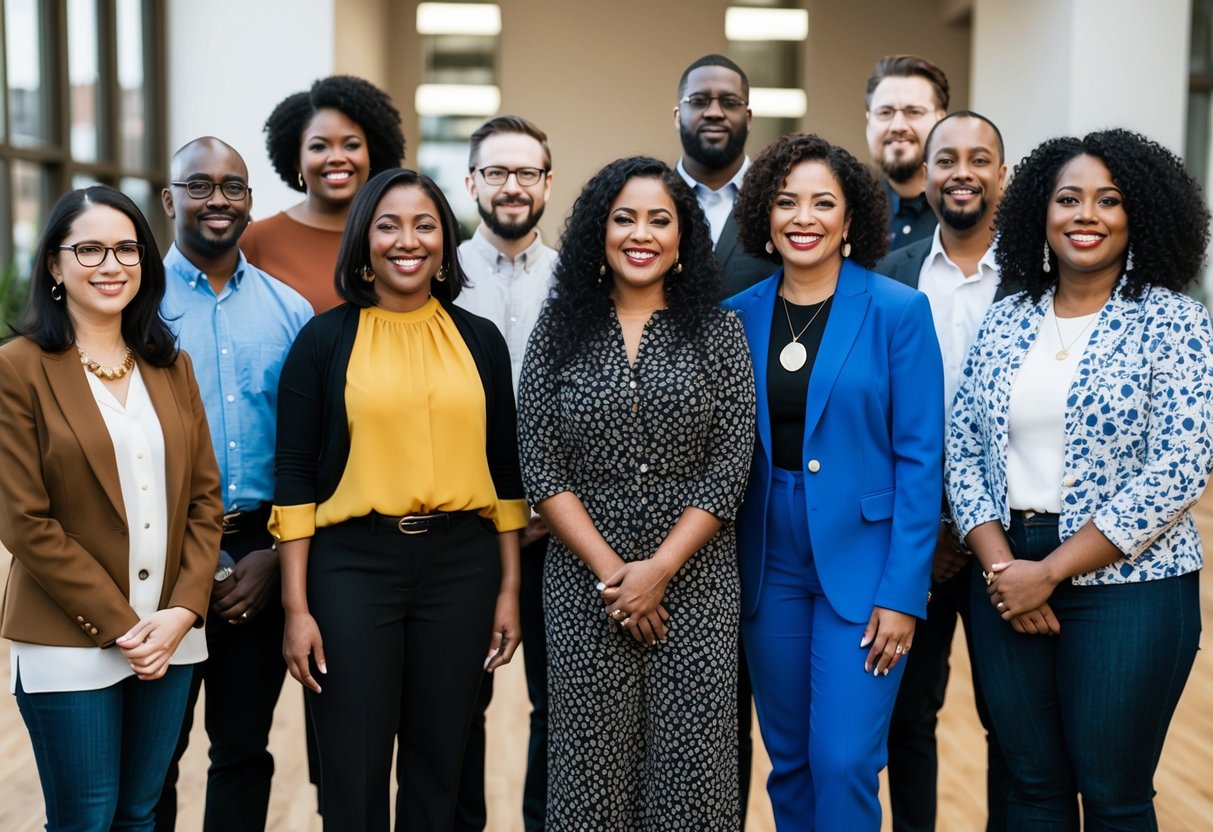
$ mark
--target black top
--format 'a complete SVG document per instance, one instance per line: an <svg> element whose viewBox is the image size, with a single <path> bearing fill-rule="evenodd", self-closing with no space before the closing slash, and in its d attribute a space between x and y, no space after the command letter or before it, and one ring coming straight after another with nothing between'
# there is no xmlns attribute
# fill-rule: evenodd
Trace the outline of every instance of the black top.
<svg viewBox="0 0 1213 832"><path fill-rule="evenodd" d="M885 180L882 187L888 201L890 210L889 241L889 252L916 241L931 237L937 224L937 220L928 203L924 192L912 198L904 198L899 196Z"/></svg>
<svg viewBox="0 0 1213 832"><path fill-rule="evenodd" d="M832 296L817 304L803 306L787 302L777 294L773 315L767 365L768 397L773 461L776 466L788 470L799 470L802 465L806 405L808 384L822 340L832 303ZM788 372L780 362L780 352L792 341L792 332L789 328L788 319L798 336L797 341L805 347L807 358L803 366L795 372Z"/></svg>
<svg viewBox="0 0 1213 832"><path fill-rule="evenodd" d="M346 468L351 445L345 395L347 370L358 327L360 307L344 304L312 318L299 333L285 361L279 382L274 504L281 506L320 504L332 496ZM451 317L474 359L486 396L486 437L468 437L468 442L484 442L491 475L499 500L524 499L516 437L516 420L510 360L505 340L493 323L450 303L442 304Z"/></svg>

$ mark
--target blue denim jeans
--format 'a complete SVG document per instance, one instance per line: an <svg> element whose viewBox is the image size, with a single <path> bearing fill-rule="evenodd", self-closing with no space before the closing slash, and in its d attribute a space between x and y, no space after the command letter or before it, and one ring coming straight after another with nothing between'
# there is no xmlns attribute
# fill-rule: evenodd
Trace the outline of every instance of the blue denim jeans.
<svg viewBox="0 0 1213 832"><path fill-rule="evenodd" d="M153 681L140 681L133 676L105 689L73 692L26 693L17 680L16 702L30 735L46 807L48 832L106 832L110 830L135 830L149 832L153 829L153 815L181 726L193 671L193 666L171 666L163 678Z"/></svg>
<svg viewBox="0 0 1213 832"><path fill-rule="evenodd" d="M1089 832L1112 830L1156 830L1152 780L1170 721L1194 660L1200 635L1199 573L1140 583L1091 586L1058 585L1049 602L1061 625L1059 637L1016 634L991 605L979 570L973 570L971 610L975 665L1012 779L1007 820L1009 832L1068 832L1079 830L1078 795L1082 801L1082 827ZM1015 558L1040 561L1059 545L1056 514L1024 517L1016 511L1008 535Z"/></svg>

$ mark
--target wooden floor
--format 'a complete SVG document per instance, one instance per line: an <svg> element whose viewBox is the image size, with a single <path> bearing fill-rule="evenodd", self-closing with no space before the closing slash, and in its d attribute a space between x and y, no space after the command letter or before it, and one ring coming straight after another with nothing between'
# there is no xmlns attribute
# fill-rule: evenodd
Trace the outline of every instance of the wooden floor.
<svg viewBox="0 0 1213 832"><path fill-rule="evenodd" d="M1213 664L1207 651L1200 652L1171 728L1156 782L1160 827L1163 832L1184 832L1210 828L1213 807ZM940 724L940 832L970 832L984 827L984 746L973 707L969 666L958 634L950 688ZM489 711L489 832L513 832L520 829L521 782L525 766L527 704L520 656L498 673L494 701ZM314 813L315 794L307 781L301 729L302 705L298 686L289 678L276 715L271 747L277 762L268 829L278 832L318 832L322 828ZM28 738L12 697L0 693L0 832L33 832L42 828L44 810ZM181 770L179 830L200 830L205 778L205 736L197 726ZM763 785L769 765L759 749L755 766L747 832L768 832L774 828ZM1207 551L1213 553L1213 491L1202 502L1197 511ZM1205 634L1213 630L1213 585L1206 575L1201 586ZM0 667L7 669L8 642L0 642ZM0 550L0 569L7 573L7 554ZM889 830L886 801L884 829Z"/></svg>

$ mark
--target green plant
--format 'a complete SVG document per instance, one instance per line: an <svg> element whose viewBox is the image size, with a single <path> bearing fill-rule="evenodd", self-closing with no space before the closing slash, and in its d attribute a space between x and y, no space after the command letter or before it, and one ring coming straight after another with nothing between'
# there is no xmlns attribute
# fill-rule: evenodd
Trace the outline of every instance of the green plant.
<svg viewBox="0 0 1213 832"><path fill-rule="evenodd" d="M6 338L9 334L8 325L16 322L25 306L29 290L29 280L28 276L21 274L16 264L11 261L0 273L0 331L0 339Z"/></svg>

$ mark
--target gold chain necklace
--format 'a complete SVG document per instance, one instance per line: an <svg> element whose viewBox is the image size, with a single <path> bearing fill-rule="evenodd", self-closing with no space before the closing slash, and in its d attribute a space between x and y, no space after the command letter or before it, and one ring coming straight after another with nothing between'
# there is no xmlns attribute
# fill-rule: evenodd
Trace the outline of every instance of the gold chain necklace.
<svg viewBox="0 0 1213 832"><path fill-rule="evenodd" d="M828 297L819 303L818 308L805 326L797 333L794 328L791 320L786 297L780 295L784 309L792 339L781 351L779 357L780 364L786 371L794 373L801 369L807 361L807 350L798 340L807 330L819 315L829 299Z"/></svg>
<svg viewBox="0 0 1213 832"><path fill-rule="evenodd" d="M122 362L114 367L104 367L90 356L83 348L77 345L81 363L87 371L103 380L112 381L121 379L127 375L134 366L135 361L131 348L127 347Z"/></svg>
<svg viewBox="0 0 1213 832"><path fill-rule="evenodd" d="M1069 356L1071 350L1082 336L1094 322L1098 316L1098 312L1092 314L1087 323L1071 341L1069 345L1065 344L1056 310L1056 304L1054 304L1054 320L1060 348L1054 356L1057 361L1065 361Z"/></svg>

